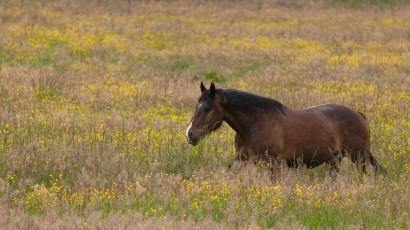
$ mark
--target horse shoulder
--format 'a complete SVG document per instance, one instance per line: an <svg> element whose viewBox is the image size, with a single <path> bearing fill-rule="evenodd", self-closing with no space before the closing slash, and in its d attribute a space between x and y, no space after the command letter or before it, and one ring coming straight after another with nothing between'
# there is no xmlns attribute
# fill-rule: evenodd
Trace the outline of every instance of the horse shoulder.
<svg viewBox="0 0 410 230"><path fill-rule="evenodd" d="M259 146L259 151L265 152L269 152L274 155L283 152L285 147L285 127L284 123L286 122L286 117L281 113L277 114L268 114L262 122L260 122L258 132L257 138L255 138L255 142L257 142Z"/></svg>

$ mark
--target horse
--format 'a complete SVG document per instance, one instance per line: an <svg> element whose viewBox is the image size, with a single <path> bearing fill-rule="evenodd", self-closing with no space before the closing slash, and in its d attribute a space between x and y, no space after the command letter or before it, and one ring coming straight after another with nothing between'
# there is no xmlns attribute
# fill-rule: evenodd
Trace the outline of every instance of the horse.
<svg viewBox="0 0 410 230"><path fill-rule="evenodd" d="M324 163L326 164L326 169L331 172L339 172L339 166L343 157L348 155L356 165L358 169L365 173L366 162L371 164L375 171L384 170L370 152L370 130L366 118L362 113L354 111L342 105L332 104L327 104L305 109L292 109L273 99L233 89L216 89L213 82L208 90L201 81L200 87L201 95L196 106L195 112L185 133L187 141L194 146L207 135L221 127L224 120L235 132L235 161L243 161L253 159L269 161L278 160L284 161L287 166L292 167L303 166L309 168L314 168Z"/></svg>

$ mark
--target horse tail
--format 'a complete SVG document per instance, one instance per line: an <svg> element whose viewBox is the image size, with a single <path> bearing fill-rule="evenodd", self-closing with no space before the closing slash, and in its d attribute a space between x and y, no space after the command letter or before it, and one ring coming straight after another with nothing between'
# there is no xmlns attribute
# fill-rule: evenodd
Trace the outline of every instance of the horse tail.
<svg viewBox="0 0 410 230"><path fill-rule="evenodd" d="M370 139L370 129L368 121L365 115L362 113L358 111L356 112L361 115L361 116L364 120L368 130L369 134L368 139L369 137L369 141ZM370 141L369 142L369 148L370 146Z"/></svg>
<svg viewBox="0 0 410 230"><path fill-rule="evenodd" d="M367 121L367 120L366 116L362 113L358 111L359 114Z"/></svg>
<svg viewBox="0 0 410 230"><path fill-rule="evenodd" d="M361 116L364 120L368 130L369 134L368 139L369 137L369 141L370 139L370 129L368 121L365 115L362 113L358 111L356 112L361 115ZM369 142L369 148L370 146L370 141Z"/></svg>
<svg viewBox="0 0 410 230"><path fill-rule="evenodd" d="M380 164L379 164L370 151L370 128L368 128L369 130L369 152L367 153L368 155L368 159L367 159L371 165L375 168L375 172L377 173L378 172L383 173L385 175L387 174L387 170ZM363 117L366 122L367 124L368 122L366 116L362 113L358 111L359 114Z"/></svg>

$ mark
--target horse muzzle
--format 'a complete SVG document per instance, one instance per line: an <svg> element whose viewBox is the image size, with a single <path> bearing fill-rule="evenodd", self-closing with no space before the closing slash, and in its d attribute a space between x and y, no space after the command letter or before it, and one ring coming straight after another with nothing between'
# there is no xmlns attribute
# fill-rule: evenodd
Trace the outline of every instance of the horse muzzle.
<svg viewBox="0 0 410 230"><path fill-rule="evenodd" d="M201 140L202 136L200 133L196 133L192 131L190 131L189 133L188 131L187 139L188 143L194 146L196 146L199 142Z"/></svg>

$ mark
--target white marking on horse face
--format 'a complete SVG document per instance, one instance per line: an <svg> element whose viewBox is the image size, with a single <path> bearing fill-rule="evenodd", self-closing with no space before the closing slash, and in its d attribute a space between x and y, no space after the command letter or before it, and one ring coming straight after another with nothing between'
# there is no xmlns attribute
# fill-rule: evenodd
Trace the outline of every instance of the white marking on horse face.
<svg viewBox="0 0 410 230"><path fill-rule="evenodd" d="M185 134L188 139L188 134L192 126L192 120L191 122L187 129Z"/></svg>
<svg viewBox="0 0 410 230"><path fill-rule="evenodd" d="M188 134L190 130L192 127L192 125L193 119L192 119L187 129L185 134L188 139ZM203 103L200 103L198 106L198 107L193 117L194 119L200 109Z"/></svg>

